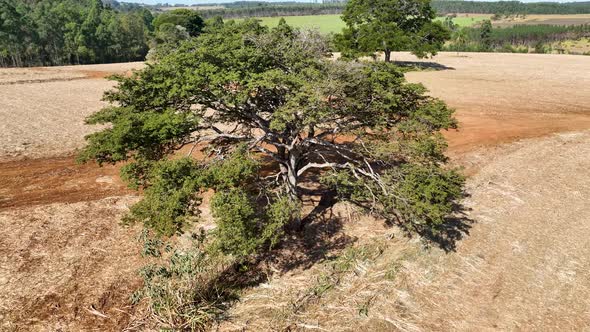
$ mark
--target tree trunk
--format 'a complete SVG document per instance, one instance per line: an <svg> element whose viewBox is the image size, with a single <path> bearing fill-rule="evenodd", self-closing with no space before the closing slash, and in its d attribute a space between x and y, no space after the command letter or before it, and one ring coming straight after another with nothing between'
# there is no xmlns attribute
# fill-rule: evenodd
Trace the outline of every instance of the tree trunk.
<svg viewBox="0 0 590 332"><path fill-rule="evenodd" d="M385 58L385 62L390 62L391 60L391 50L387 49L384 50Z"/></svg>
<svg viewBox="0 0 590 332"><path fill-rule="evenodd" d="M297 171L297 165L298 161L297 154L294 152L289 153L287 172L287 183L290 196L292 200L298 200L298 196L299 197L297 188L298 184Z"/></svg>
<svg viewBox="0 0 590 332"><path fill-rule="evenodd" d="M298 174L297 176L298 169L299 157L297 151L290 151L289 153L287 171L287 184L289 196L291 201L296 203L300 203L300 200L298 188ZM298 216L294 221L294 225L297 230L302 230L304 226L300 217Z"/></svg>

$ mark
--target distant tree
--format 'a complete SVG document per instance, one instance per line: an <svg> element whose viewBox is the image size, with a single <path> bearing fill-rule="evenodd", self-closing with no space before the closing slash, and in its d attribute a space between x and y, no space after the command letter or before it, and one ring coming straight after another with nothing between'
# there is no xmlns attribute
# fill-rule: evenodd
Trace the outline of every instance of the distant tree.
<svg viewBox="0 0 590 332"><path fill-rule="evenodd" d="M469 37L465 28L463 28L456 31L453 36L454 46L456 46L457 50L461 50L465 48L469 40Z"/></svg>
<svg viewBox="0 0 590 332"><path fill-rule="evenodd" d="M492 41L491 37L492 31L492 24L490 20L485 20L481 22L480 32L480 36L482 47L483 45L484 50L490 50L492 46Z"/></svg>
<svg viewBox="0 0 590 332"><path fill-rule="evenodd" d="M442 48L444 41L450 37L449 31L443 27L440 22L432 22L436 15L430 4L430 0L350 0L347 4L342 17L347 26L342 33L335 36L335 43L345 57L356 57L360 55L369 55L381 50L385 55L385 61L389 62L391 58L391 51L397 51L408 50L419 57L434 55Z"/></svg>
<svg viewBox="0 0 590 332"><path fill-rule="evenodd" d="M443 26L449 30L449 31L454 32L458 29L459 25L455 24L453 20L453 17L449 16L446 16L443 22Z"/></svg>
<svg viewBox="0 0 590 332"><path fill-rule="evenodd" d="M213 231L215 248L242 258L278 242L286 224L290 222L301 225L302 198L307 194L306 181L314 186L335 189L340 200L348 200L389 221L416 232L440 230L456 202L461 197L462 179L456 172L444 167L446 142L439 131L457 126L452 111L442 101L426 96L423 86L405 83L403 73L389 63L356 64L330 61L326 56L327 46L317 33L298 31L284 24L269 31L255 21L229 22L220 26L208 28L206 33L184 43L175 51L131 77L118 77L118 87L105 95L112 105L89 117L88 123L109 125L102 130L88 136L88 144L79 159L108 163L127 161L122 173L131 184L145 188L145 198L133 208L128 220L142 222L161 234L172 235L183 230L185 225L196 218L196 206L201 205L200 193L210 188L216 190L210 206L218 227ZM191 158L195 151L202 151L206 158L200 162ZM178 150L185 147L183 159Z"/></svg>
<svg viewBox="0 0 590 332"><path fill-rule="evenodd" d="M188 9L177 9L168 11L161 14L156 17L153 22L154 27L157 31L163 24L169 24L181 26L186 29L190 36L196 36L200 34L204 26L204 22L202 18L197 11L192 10Z"/></svg>

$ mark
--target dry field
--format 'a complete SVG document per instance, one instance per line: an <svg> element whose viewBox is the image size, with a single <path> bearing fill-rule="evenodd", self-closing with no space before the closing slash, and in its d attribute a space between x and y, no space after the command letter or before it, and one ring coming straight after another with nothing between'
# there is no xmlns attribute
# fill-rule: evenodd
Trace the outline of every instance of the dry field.
<svg viewBox="0 0 590 332"><path fill-rule="evenodd" d="M590 327L590 248L586 239L590 236L590 212L588 208L590 153L590 64L586 56L445 53L432 59L445 69L408 73L409 80L422 83L456 109L461 125L460 131L447 133L454 162L467 168L469 197L466 202L471 223L470 235L460 242L455 251L423 250L418 240L399 236L376 220L360 219L346 206L337 206L329 220L317 220L308 227L304 243L314 255L313 261L301 256L298 267L282 268L267 283L246 291L245 298L232 309L221 330L258 329L284 325L296 329L335 330L357 328L372 330L579 330ZM83 125L83 118L101 107L100 95L113 84L101 78L111 72L125 72L142 64L0 70L0 331L37 331L122 330L132 321L133 311L128 298L138 281L134 272L141 263L138 257L137 229L120 226L117 220L137 198L121 184L115 167L99 168L92 165L76 166L70 154L84 144L83 136L95 129ZM317 286L318 278L331 268L328 257L336 255L346 243L360 247L378 244L383 251L357 260L320 299L305 297L305 290ZM408 54L395 54L395 60L417 61ZM293 311L292 304L303 304Z"/></svg>
<svg viewBox="0 0 590 332"><path fill-rule="evenodd" d="M192 6L173 6L159 7L156 9L163 11L168 11L180 9L199 10L210 10L221 9L225 8L224 6L220 5L194 5Z"/></svg>
<svg viewBox="0 0 590 332"><path fill-rule="evenodd" d="M0 69L0 161L9 159L60 156L82 146L84 136L95 129L84 124L84 118L100 109L103 105L100 101L105 90L110 88L113 84L103 78L115 73L124 74L133 69L141 68L142 63L115 64L37 68L16 68Z"/></svg>
<svg viewBox="0 0 590 332"><path fill-rule="evenodd" d="M530 25L544 24L549 25L575 25L590 24L590 14L577 14L567 15L551 14L549 15L528 15L524 18L515 18L503 19L496 21L492 22L494 26L505 27L515 25L517 24Z"/></svg>

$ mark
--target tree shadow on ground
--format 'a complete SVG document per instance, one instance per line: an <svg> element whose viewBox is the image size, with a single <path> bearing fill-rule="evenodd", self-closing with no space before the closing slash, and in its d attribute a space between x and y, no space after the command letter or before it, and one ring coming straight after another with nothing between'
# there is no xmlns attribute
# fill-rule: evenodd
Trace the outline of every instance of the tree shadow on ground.
<svg viewBox="0 0 590 332"><path fill-rule="evenodd" d="M358 239L342 233L344 219L334 211L334 206L337 202L335 192L326 189L325 191L315 192L313 196L308 196L304 204L314 207L301 221L303 227L289 229L287 235L280 248L269 254L268 261L277 269L284 272L300 268L305 269L309 268L318 262L330 258L329 255L335 251L341 250L353 243Z"/></svg>
<svg viewBox="0 0 590 332"><path fill-rule="evenodd" d="M456 251L456 244L470 234L470 230L474 221L474 220L469 217L461 206L454 214L455 215L446 218L445 222L435 229L433 230L427 230L419 232L419 235L426 240L428 244L435 244L440 248L446 252L452 252Z"/></svg>
<svg viewBox="0 0 590 332"><path fill-rule="evenodd" d="M437 71L448 70L455 70L455 68L453 67L446 66L442 64L434 62L418 61L395 61L394 59L393 63L398 66L405 69L410 70L414 69L417 70L433 70Z"/></svg>
<svg viewBox="0 0 590 332"><path fill-rule="evenodd" d="M214 290L225 307L216 319L219 322L226 319L225 310L235 301L239 299L239 293L244 289L254 287L269 281L269 276L275 273L284 273L298 269L308 269L320 262L334 259L337 253L355 243L359 238L347 235L343 231L344 222L346 218L340 216L335 210L335 205L338 201L335 192L330 190L311 192L305 204L314 208L302 219L304 225L302 229L295 227L288 229L285 238L280 247L259 256L255 259L244 264L230 266L218 276L211 285L210 289ZM456 251L456 244L468 235L474 221L468 217L465 206L458 203L455 207L455 213L436 229L427 231L419 231L418 235L429 245L436 245L446 252ZM398 227L393 225L389 223L390 227Z"/></svg>
<svg viewBox="0 0 590 332"><path fill-rule="evenodd" d="M400 227L408 237L412 237L416 233L424 242L427 247L436 246L448 253L456 251L457 243L466 237L470 235L470 229L475 221L468 216L469 209L462 203L458 203L453 206L453 213L446 218L444 222L432 228L426 227L410 230L398 222L385 222L392 227ZM462 201L470 195L463 193Z"/></svg>

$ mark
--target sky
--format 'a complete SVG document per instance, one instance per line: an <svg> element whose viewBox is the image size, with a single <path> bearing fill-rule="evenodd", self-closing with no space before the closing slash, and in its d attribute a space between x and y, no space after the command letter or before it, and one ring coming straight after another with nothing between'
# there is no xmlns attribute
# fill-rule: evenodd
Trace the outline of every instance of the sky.
<svg viewBox="0 0 590 332"><path fill-rule="evenodd" d="M129 2L151 4L161 3L178 4L185 4L189 5L196 4L209 4L229 2L233 2L236 0L119 0L122 2ZM554 1L546 0L525 0L521 2L574 2L589 1L587 0L558 0ZM290 1L295 1L305 3L316 2L313 0L287 0ZM275 2L272 0L261 0L268 2ZM277 1L286 1L284 0L274 0ZM316 1L321 3L321 0Z"/></svg>

